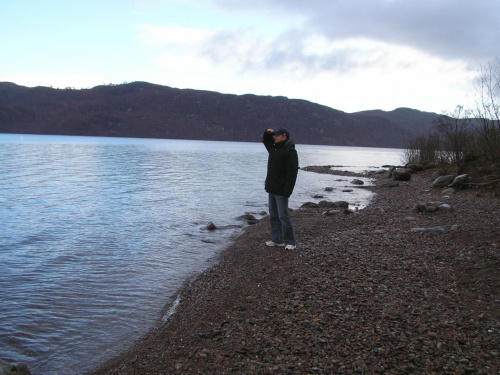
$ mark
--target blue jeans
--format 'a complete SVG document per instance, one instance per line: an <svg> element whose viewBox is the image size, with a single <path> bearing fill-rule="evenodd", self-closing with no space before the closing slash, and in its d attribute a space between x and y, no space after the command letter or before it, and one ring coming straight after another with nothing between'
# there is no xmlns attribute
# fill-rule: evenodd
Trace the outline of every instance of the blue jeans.
<svg viewBox="0 0 500 375"><path fill-rule="evenodd" d="M269 207L271 230L271 240L277 244L285 243L285 245L296 245L295 240L295 236L292 219L291 219L288 207L288 198L279 195L269 194Z"/></svg>

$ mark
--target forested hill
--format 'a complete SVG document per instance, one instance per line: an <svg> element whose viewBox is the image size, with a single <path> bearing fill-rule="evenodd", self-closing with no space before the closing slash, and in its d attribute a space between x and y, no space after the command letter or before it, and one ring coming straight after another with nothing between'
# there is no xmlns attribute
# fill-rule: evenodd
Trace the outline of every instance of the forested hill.
<svg viewBox="0 0 500 375"><path fill-rule="evenodd" d="M427 132L437 114L402 108L387 112L377 110L352 113L347 113L307 101L267 96L222 94L215 92L186 89L179 89L142 82L95 87L91 89L56 89L45 87L29 88L6 82L0 84L0 133L103 136L184 139L259 142L264 129L285 127L290 131L296 143L332 145L381 147L403 147L404 139Z"/></svg>

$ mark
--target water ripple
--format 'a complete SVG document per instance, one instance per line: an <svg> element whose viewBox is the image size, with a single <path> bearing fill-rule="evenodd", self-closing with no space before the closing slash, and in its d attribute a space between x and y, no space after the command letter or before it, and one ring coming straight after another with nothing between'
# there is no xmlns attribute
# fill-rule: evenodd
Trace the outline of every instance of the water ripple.
<svg viewBox="0 0 500 375"><path fill-rule="evenodd" d="M210 265L210 260L233 235L233 231L208 232L203 229L210 220L222 226L236 223L235 218L248 210L258 213L266 209L267 198L263 190L267 153L261 144L64 137L0 135L0 306L0 358L26 362L33 374L81 374L125 347L132 339L145 333L161 316L165 304L185 279ZM291 202L292 207L311 199L311 194L337 183L333 176L322 176L301 172ZM331 164L332 149L310 147L299 152L300 158L310 165ZM362 203L369 198L365 189L355 199ZM373 163L373 154L367 158Z"/></svg>

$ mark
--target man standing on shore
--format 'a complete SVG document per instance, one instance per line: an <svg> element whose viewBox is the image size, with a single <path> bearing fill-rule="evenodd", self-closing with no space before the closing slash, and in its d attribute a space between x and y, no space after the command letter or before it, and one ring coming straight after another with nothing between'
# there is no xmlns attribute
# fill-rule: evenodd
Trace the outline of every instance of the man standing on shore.
<svg viewBox="0 0 500 375"><path fill-rule="evenodd" d="M268 161L267 175L265 183L265 189L269 196L269 208L271 231L271 241L266 242L266 246L283 246L288 250L292 250L296 248L295 234L288 207L288 200L292 193L294 188L298 172L298 157L295 145L291 139L288 131L284 129L280 129L276 131L272 129L267 129L264 133L263 138L263 142L269 154Z"/></svg>

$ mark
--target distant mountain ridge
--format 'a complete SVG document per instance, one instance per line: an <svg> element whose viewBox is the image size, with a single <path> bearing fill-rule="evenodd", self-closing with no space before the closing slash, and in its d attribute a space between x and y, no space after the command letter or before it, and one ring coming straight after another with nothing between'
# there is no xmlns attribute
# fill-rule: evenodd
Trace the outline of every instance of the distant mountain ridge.
<svg viewBox="0 0 500 375"><path fill-rule="evenodd" d="M89 89L56 89L45 87L30 88L3 81L0 85L0 133L102 136L260 142L263 131L268 128L287 128L296 142L306 144L402 148L406 138L428 132L437 114L406 108L400 108L390 112L375 110L352 113L347 113L304 100L268 96L223 94L215 92L189 89L179 89L143 82L136 82L118 85L99 86Z"/></svg>

